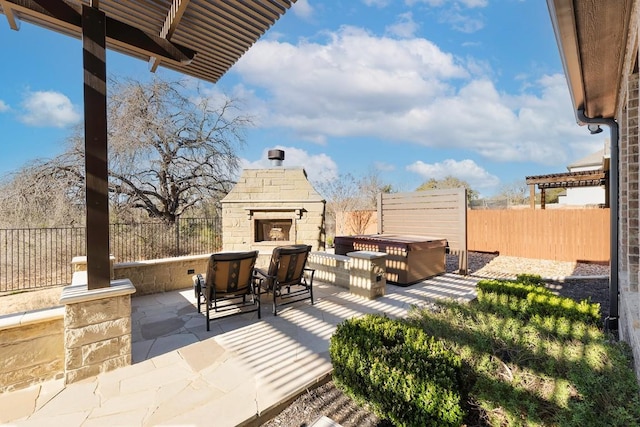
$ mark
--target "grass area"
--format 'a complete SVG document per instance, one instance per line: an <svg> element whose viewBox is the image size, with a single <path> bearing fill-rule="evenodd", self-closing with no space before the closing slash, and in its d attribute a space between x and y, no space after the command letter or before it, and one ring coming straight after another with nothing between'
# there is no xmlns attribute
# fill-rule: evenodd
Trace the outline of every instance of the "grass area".
<svg viewBox="0 0 640 427"><path fill-rule="evenodd" d="M514 282L491 280L478 283L478 299L469 304L446 302L427 308L413 310L407 319L393 320L375 315L349 320L340 325L332 340L330 351L334 368L334 381L341 389L381 416L399 425L444 425L448 411L439 405L426 411L421 407L437 401L433 396L451 390L460 405L463 415L455 420L455 425L478 426L640 426L640 391L632 365L632 354L628 345L602 332L599 305L556 296L543 286L537 276L521 276ZM439 418L439 424L424 421ZM449 382L442 379L443 375L451 377ZM449 358L460 363L451 365Z"/></svg>
<svg viewBox="0 0 640 427"><path fill-rule="evenodd" d="M640 426L640 405L638 384L631 365L631 351L624 342L618 342L603 333L598 323L598 306L584 301L578 304L566 298L550 297L545 289L537 286L526 277L518 283L490 281L480 283L478 299L469 305L445 303L435 310L415 310L409 320L428 334L441 340L451 350L462 358L467 378L467 425L516 426Z"/></svg>

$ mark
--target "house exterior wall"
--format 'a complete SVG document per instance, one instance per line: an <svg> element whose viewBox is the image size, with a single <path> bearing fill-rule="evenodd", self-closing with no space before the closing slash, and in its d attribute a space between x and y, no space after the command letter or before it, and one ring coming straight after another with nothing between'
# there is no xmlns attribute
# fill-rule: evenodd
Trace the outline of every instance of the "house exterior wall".
<svg viewBox="0 0 640 427"><path fill-rule="evenodd" d="M602 187L588 187L566 188L566 195L558 197L558 204L562 205L577 206L604 205L606 201L606 195L604 186ZM580 166L574 167L569 167L569 172L581 172L601 169L602 164L597 165Z"/></svg>
<svg viewBox="0 0 640 427"><path fill-rule="evenodd" d="M566 191L566 196L560 196L558 199L558 203L564 205L578 206L599 205L605 205L605 189L601 187L584 187L582 188L568 188Z"/></svg>
<svg viewBox="0 0 640 427"><path fill-rule="evenodd" d="M629 26L629 31L622 82L618 98L619 104L616 113L616 119L619 125L620 136L619 143L619 176L620 180L619 199L619 239L618 243L619 307L619 332L621 338L629 343L633 351L636 374L640 374L640 296L638 292L640 243L639 238L639 217L640 205L638 184L639 180L639 160L638 153L640 144L639 135L638 85L639 79L634 67L637 60L639 18L638 13L638 2L635 0Z"/></svg>

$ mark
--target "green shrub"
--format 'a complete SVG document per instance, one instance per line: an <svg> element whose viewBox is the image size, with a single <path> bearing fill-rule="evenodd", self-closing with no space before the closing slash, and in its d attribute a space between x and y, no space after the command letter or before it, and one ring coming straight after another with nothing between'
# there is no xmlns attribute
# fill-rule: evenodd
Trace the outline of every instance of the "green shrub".
<svg viewBox="0 0 640 427"><path fill-rule="evenodd" d="M544 281L540 275L528 274L520 274L518 275L517 276L516 281L520 283L532 285L543 285Z"/></svg>
<svg viewBox="0 0 640 427"><path fill-rule="evenodd" d="M601 319L600 308L599 304L589 302L585 300L578 302L570 298L556 296L548 289L535 282L535 276L519 275L519 279L524 277L525 282L521 283L496 280L484 280L479 282L477 286L478 292L477 300L484 309L490 308L496 312L504 314L511 312L522 318L528 319L536 315L540 316L565 317L571 320L593 324L597 324Z"/></svg>
<svg viewBox="0 0 640 427"><path fill-rule="evenodd" d="M531 293L536 293L552 295L552 292L539 283L527 282L528 281L519 282L515 282L499 280L482 280L477 283L477 288L482 291L507 295L511 295L522 298L526 298ZM523 275L517 276L522 278Z"/></svg>
<svg viewBox="0 0 640 427"><path fill-rule="evenodd" d="M330 354L334 369L334 379L337 385L358 401L368 403L377 414L399 426L423 426L428 425L459 426L463 421L462 398L459 390L463 389L461 358L444 347L443 343L425 334L421 329L406 322L375 315L348 320L339 325L331 339Z"/></svg>
<svg viewBox="0 0 640 427"><path fill-rule="evenodd" d="M544 316L563 317L580 322L595 324L599 323L601 319L600 309L600 305L596 303L590 303L585 300L578 302L569 298L552 295L546 295L534 293L530 293L526 298L529 303L527 308L529 316L536 315Z"/></svg>

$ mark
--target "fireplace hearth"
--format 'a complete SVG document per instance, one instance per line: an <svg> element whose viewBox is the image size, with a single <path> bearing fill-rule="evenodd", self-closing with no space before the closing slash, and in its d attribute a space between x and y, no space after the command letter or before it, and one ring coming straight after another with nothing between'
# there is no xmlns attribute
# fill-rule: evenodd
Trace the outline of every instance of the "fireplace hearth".
<svg viewBox="0 0 640 427"><path fill-rule="evenodd" d="M312 246L312 250L324 250L324 227L325 201L309 182L303 169L276 167L268 169L245 169L231 192L222 200L223 250L234 251L259 250L262 256L269 257L273 249L278 246L293 244L306 244Z"/></svg>
<svg viewBox="0 0 640 427"><path fill-rule="evenodd" d="M254 242L274 241L283 242L290 242L290 233L292 226L292 219L287 219L265 220L256 219L254 222Z"/></svg>

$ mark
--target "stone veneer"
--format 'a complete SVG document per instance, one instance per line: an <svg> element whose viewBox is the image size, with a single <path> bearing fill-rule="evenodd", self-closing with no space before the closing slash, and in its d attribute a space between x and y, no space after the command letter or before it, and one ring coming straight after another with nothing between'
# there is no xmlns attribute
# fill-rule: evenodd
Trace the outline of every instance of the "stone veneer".
<svg viewBox="0 0 640 427"><path fill-rule="evenodd" d="M309 182L304 169L278 167L269 169L245 169L232 190L221 202L222 206L223 251L238 251L259 250L263 256L259 260L259 265L268 260L273 249L277 246L292 244L308 244L315 250L324 249L325 235L325 201ZM254 220L292 220L292 225L289 240L255 242Z"/></svg>
<svg viewBox="0 0 640 427"><path fill-rule="evenodd" d="M191 278L194 274L205 273L210 254L201 255L187 256L114 264L114 279L128 279L135 284L137 296L166 292L187 288L193 286Z"/></svg>
<svg viewBox="0 0 640 427"><path fill-rule="evenodd" d="M2 359L0 366L0 393L24 388L44 381L62 378L63 373L65 352L64 347L64 307L57 307L48 309L38 310L10 315L0 316L0 352Z"/></svg>
<svg viewBox="0 0 640 427"><path fill-rule="evenodd" d="M367 251L354 251L344 255L339 255L323 252L311 252L308 259L307 266L315 270L314 279L335 285L349 290L351 294L370 299L386 295L386 253Z"/></svg>
<svg viewBox="0 0 640 427"><path fill-rule="evenodd" d="M351 294L370 299L374 299L385 295L386 291L386 253L369 251L353 251L346 255L351 258L349 290Z"/></svg>
<svg viewBox="0 0 640 427"><path fill-rule="evenodd" d="M65 305L64 328L65 367L64 372L65 383L72 383L108 371L131 364L131 307L130 298L135 289L129 280L113 280L109 288L102 288L89 290L85 282L86 274L78 272L74 274L74 280L81 283L68 286L63 289L60 302Z"/></svg>
<svg viewBox="0 0 640 427"><path fill-rule="evenodd" d="M316 270L314 274L314 279L323 282L330 283L336 286L348 289L350 280L350 258L345 255L339 255L323 252L311 252L307 262L307 267Z"/></svg>

